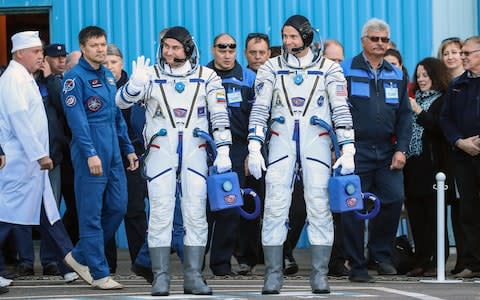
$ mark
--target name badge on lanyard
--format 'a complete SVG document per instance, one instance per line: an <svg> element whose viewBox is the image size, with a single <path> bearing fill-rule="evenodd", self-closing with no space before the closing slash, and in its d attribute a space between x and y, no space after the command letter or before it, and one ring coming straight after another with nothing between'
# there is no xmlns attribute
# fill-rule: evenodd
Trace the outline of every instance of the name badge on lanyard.
<svg viewBox="0 0 480 300"><path fill-rule="evenodd" d="M398 104L399 102L398 88L397 83L390 82L388 83L384 83L385 95L385 102L391 104Z"/></svg>
<svg viewBox="0 0 480 300"><path fill-rule="evenodd" d="M242 96L241 91L234 88L230 89L229 89L227 93L228 106L235 107L240 107L240 103L242 102Z"/></svg>

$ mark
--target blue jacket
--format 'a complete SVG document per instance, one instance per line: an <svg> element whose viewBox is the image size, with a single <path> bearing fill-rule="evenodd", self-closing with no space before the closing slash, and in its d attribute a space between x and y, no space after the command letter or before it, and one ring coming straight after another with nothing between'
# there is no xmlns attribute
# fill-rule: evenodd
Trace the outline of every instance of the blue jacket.
<svg viewBox="0 0 480 300"><path fill-rule="evenodd" d="M3 155L4 155L3 149L2 149L0 145L0 156Z"/></svg>
<svg viewBox="0 0 480 300"><path fill-rule="evenodd" d="M445 105L444 105L440 119L440 123L444 133L449 143L454 145L457 140L466 138L477 135L480 135L480 78L472 78L468 76L468 72L465 72L450 84L446 97Z"/></svg>
<svg viewBox="0 0 480 300"><path fill-rule="evenodd" d="M383 160L391 160L392 156L395 151L407 152L412 132L412 121L413 113L411 109L407 93L407 87L408 79L404 77L403 71L384 60L381 65L376 81L374 76L361 53L352 59L346 60L341 64L348 83L348 89L349 103L354 125L355 135L355 145L357 150L356 159L360 162L371 162Z"/></svg>
<svg viewBox="0 0 480 300"><path fill-rule="evenodd" d="M230 150L230 155L233 165L233 169L238 172L243 168L243 163L248 153L248 130L249 118L254 99L254 85L256 74L251 70L241 66L237 61L233 69L226 71L216 69L213 60L206 66L213 69L221 77L223 85L225 89L227 100L227 106L230 122L230 128L232 135L232 146Z"/></svg>
<svg viewBox="0 0 480 300"><path fill-rule="evenodd" d="M61 78L51 73L46 79L42 74L37 80L37 82L43 101L48 121L49 135L49 155L55 166L62 163L64 154L63 154L67 146L68 140L65 129L66 127L66 121L65 121L61 98L62 82Z"/></svg>
<svg viewBox="0 0 480 300"><path fill-rule="evenodd" d="M212 68L221 78L227 97L227 102L230 120L230 129L232 133L232 138L234 142L248 143L248 125L250 113L254 99L254 85L256 74L249 69L243 67L236 61L233 69L226 71L216 69L213 61L208 63L207 67ZM236 92L240 92L241 99L235 99Z"/></svg>
<svg viewBox="0 0 480 300"><path fill-rule="evenodd" d="M65 74L62 95L62 102L69 126L72 132L72 159L74 149L85 159L92 156L98 155L103 159L107 159L107 157L101 157L103 153L110 153L118 151L119 144L124 155L135 152L127 134L127 127L120 110L115 103L116 85L115 80L111 72L102 65L98 70L93 69L85 59L81 57L78 64L69 72Z"/></svg>

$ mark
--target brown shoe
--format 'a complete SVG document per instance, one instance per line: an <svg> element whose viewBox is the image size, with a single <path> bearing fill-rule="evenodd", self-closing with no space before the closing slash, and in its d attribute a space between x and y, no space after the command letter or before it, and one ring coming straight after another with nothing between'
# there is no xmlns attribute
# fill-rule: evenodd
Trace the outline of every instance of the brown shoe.
<svg viewBox="0 0 480 300"><path fill-rule="evenodd" d="M435 268L430 268L426 270L423 274L424 277L436 277L437 275L437 269Z"/></svg>
<svg viewBox="0 0 480 300"><path fill-rule="evenodd" d="M420 267L417 267L407 272L406 275L408 277L418 277L423 275L424 273L424 269Z"/></svg>
<svg viewBox="0 0 480 300"><path fill-rule="evenodd" d="M480 276L480 272L475 272L467 268L465 268L465 269L458 273L454 275L454 278L471 278L478 277Z"/></svg>

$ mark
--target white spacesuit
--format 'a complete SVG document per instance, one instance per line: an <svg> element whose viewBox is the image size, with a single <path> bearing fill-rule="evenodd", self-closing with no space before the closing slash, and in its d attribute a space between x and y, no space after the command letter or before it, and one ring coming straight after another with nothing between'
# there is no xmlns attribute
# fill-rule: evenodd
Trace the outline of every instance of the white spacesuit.
<svg viewBox="0 0 480 300"><path fill-rule="evenodd" d="M196 128L209 132L209 119L214 139L216 143L218 154L214 164L220 173L230 169L229 147L231 140L225 94L220 77L211 69L196 65L198 57L192 56L195 46L188 31L182 27L171 27L162 39L162 56L159 63L149 68L141 57L137 60L131 79L117 94L117 104L122 108L126 108L143 99L146 107L146 124L144 130L144 135L148 153L145 160L150 206L148 241L154 274L154 280L152 294L161 295L168 293L168 287L159 282L167 282L156 269L162 268L166 253L170 253L176 190L181 198L181 207L185 231L185 273L189 272L186 267L195 259L195 274L201 272L204 249L207 241L206 200L207 195L206 180L208 174L206 146L205 140L194 136L192 131ZM170 46L176 41L183 45L186 58L174 58L173 64L178 65L173 67L164 56L170 54L176 46ZM185 293L208 294L212 291L199 283L187 284L187 274L185 274Z"/></svg>
<svg viewBox="0 0 480 300"><path fill-rule="evenodd" d="M317 254L326 260L327 266L333 240L333 223L328 200L327 185L331 172L331 139L325 130L310 123L311 116L315 116L334 126L340 145L343 145L343 153L334 167L342 166L341 173L346 174L354 171L353 155L354 155L352 120L347 101L346 82L341 68L337 63L315 54L309 47L313 38L313 31L307 19L299 15L289 18L282 29L284 44L284 54L269 60L258 70L255 86L256 90L256 99L253 105L249 125L249 170L257 178L261 176L261 171L266 168L259 150L264 140L269 116L271 125L269 128L271 137L268 143L268 166L265 180L266 184L266 193L262 234L262 243L265 251L266 273L263 294L278 293L282 283L281 272L282 259L281 252L287 233L289 209L295 176L303 177L304 195L307 212L307 229L309 240L313 247L313 255ZM303 39L303 46L290 50L286 44L289 35L287 26ZM327 292L328 284L320 285L312 282L313 292ZM302 57L296 54L302 52ZM314 275L313 281L318 281Z"/></svg>

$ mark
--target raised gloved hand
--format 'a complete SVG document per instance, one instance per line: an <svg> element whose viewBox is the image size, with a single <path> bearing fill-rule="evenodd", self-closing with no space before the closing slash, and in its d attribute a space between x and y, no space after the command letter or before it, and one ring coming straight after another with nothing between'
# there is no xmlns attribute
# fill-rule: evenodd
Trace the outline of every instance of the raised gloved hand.
<svg viewBox="0 0 480 300"><path fill-rule="evenodd" d="M356 151L353 143L349 143L342 146L342 154L337 160L333 166L333 170L341 166L340 174L342 175L349 174L353 173L355 169L354 156Z"/></svg>
<svg viewBox="0 0 480 300"><path fill-rule="evenodd" d="M215 160L213 164L217 168L217 172L220 173L227 172L225 171L231 170L232 166L232 164L229 155L229 146L222 146L217 149L217 155Z"/></svg>
<svg viewBox="0 0 480 300"><path fill-rule="evenodd" d="M132 63L132 73L129 81L133 88L137 90L141 90L149 82L148 67L149 69L150 60L148 57L146 60L144 56L139 56L135 62L135 59Z"/></svg>
<svg viewBox="0 0 480 300"><path fill-rule="evenodd" d="M250 173L257 179L261 178L262 176L262 171L266 171L266 167L264 159L261 152L261 144L259 141L255 140L250 140L249 143L248 148L249 152L248 159L248 168Z"/></svg>

